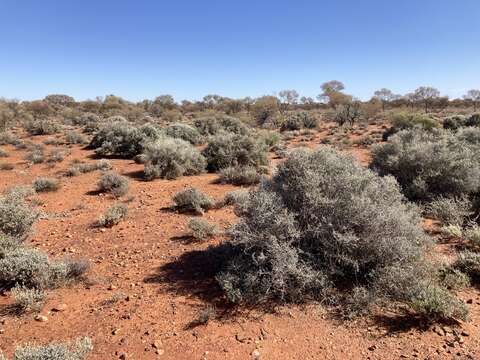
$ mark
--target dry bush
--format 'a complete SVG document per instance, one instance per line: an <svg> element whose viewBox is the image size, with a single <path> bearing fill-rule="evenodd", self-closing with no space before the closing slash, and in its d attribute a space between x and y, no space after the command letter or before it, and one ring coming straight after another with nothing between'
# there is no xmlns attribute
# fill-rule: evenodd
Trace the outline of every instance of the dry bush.
<svg viewBox="0 0 480 360"><path fill-rule="evenodd" d="M439 123L430 117L424 114L403 112L393 114L391 122L392 123L392 127L385 131L383 135L383 139L386 140L392 135L402 130L405 130L417 128L423 129L428 131L440 127Z"/></svg>
<svg viewBox="0 0 480 360"><path fill-rule="evenodd" d="M59 181L56 179L44 177L40 177L36 179L35 180L32 185L35 191L38 192L49 192L56 191L60 188Z"/></svg>
<svg viewBox="0 0 480 360"><path fill-rule="evenodd" d="M479 192L480 188L480 159L478 155L480 146L459 139L457 135L447 131L433 131L427 132L420 129L402 131L390 138L388 143L373 147L373 158L371 167L382 175L393 175L401 185L403 191L408 198L414 200L425 200L430 201L439 196L452 197L470 196Z"/></svg>
<svg viewBox="0 0 480 360"><path fill-rule="evenodd" d="M186 124L180 123L174 123L169 125L163 129L164 134L170 137L174 138L178 138L188 142L195 145L202 143L203 137L196 128Z"/></svg>
<svg viewBox="0 0 480 360"><path fill-rule="evenodd" d="M446 225L462 225L467 217L471 215L471 211L472 205L468 198L454 198L440 197L427 204L425 209L426 213Z"/></svg>
<svg viewBox="0 0 480 360"><path fill-rule="evenodd" d="M147 145L144 152L145 158L145 167L144 171L146 180L152 180L156 178L174 179L181 176L196 175L205 171L206 163L205 159L196 148L189 143L180 139L167 138L163 138L153 143Z"/></svg>
<svg viewBox="0 0 480 360"><path fill-rule="evenodd" d="M86 138L81 134L75 131L70 131L66 133L65 137L67 144L87 144L88 142Z"/></svg>
<svg viewBox="0 0 480 360"><path fill-rule="evenodd" d="M207 220L200 218L193 218L188 222L188 227L190 231L190 235L197 240L205 240L210 238L214 236L218 233L218 227L214 224L209 223Z"/></svg>
<svg viewBox="0 0 480 360"><path fill-rule="evenodd" d="M109 161L104 159L101 159L93 163L73 163L70 167L65 173L65 176L77 176L81 174L91 172L96 170L100 170L105 171L112 169L112 165Z"/></svg>
<svg viewBox="0 0 480 360"><path fill-rule="evenodd" d="M30 233L32 226L38 217L38 213L33 209L27 205L22 194L17 191L13 191L0 197L0 233L23 239Z"/></svg>
<svg viewBox="0 0 480 360"><path fill-rule="evenodd" d="M198 118L192 123L202 136L211 136L226 132L233 133L241 135L246 135L250 133L250 128L240 120L236 118L222 114L218 114L214 115L210 115Z"/></svg>
<svg viewBox="0 0 480 360"><path fill-rule="evenodd" d="M223 183L227 183L235 185L249 185L258 184L262 178L261 174L259 172L255 167L249 166L239 166L237 167L230 167L220 170L219 178L219 182Z"/></svg>
<svg viewBox="0 0 480 360"><path fill-rule="evenodd" d="M128 208L126 204L120 203L116 203L108 208L104 215L102 215L98 221L98 226L107 227L112 227L116 225L126 218L128 214Z"/></svg>
<svg viewBox="0 0 480 360"><path fill-rule="evenodd" d="M174 195L173 200L175 204L174 209L182 213L190 213L203 214L203 212L213 208L215 204L214 200L212 198L195 188L188 188L178 192Z"/></svg>
<svg viewBox="0 0 480 360"><path fill-rule="evenodd" d="M60 261L54 262L50 261L47 255L39 250L19 245L18 247L13 247L8 251L4 251L3 255L0 259L0 287L5 288L10 288L18 285L30 288L42 289L59 287L81 276L88 268L87 264L83 262L67 261Z"/></svg>
<svg viewBox="0 0 480 360"><path fill-rule="evenodd" d="M37 148L30 151L25 155L24 159L33 164L37 164L42 163L45 161L45 156L43 151L41 148Z"/></svg>
<svg viewBox="0 0 480 360"><path fill-rule="evenodd" d="M207 146L202 153L207 160L207 169L210 171L217 171L228 167L245 166L251 166L256 167L263 166L268 164L267 153L267 149L264 143L251 136L232 134L221 134L211 139Z"/></svg>
<svg viewBox="0 0 480 360"><path fill-rule="evenodd" d="M41 346L32 344L20 346L16 348L13 359L16 360L82 360L86 359L88 354L93 348L92 342L90 338L85 337L77 340L73 344L67 343L53 343Z"/></svg>
<svg viewBox="0 0 480 360"><path fill-rule="evenodd" d="M152 125L147 124L140 127L137 127L125 121L120 121L116 120L107 122L95 135L88 146L96 151L97 155L104 156L111 155L126 158L131 158L143 152L145 145L160 138L161 134L160 130Z"/></svg>
<svg viewBox="0 0 480 360"><path fill-rule="evenodd" d="M116 173L112 171L103 174L100 178L97 183L97 187L98 191L103 192L108 192L115 196L115 197L119 197L123 196L127 194L129 189L129 183L127 178Z"/></svg>
<svg viewBox="0 0 480 360"><path fill-rule="evenodd" d="M390 177L379 177L350 158L328 149L321 149L314 152L303 150L296 151L279 167L276 175L250 194L239 212L240 222L229 231L230 242L222 246L223 252L217 257L220 261L216 278L230 301L242 304L255 304L273 301L303 302L312 299L335 299L350 298L349 293L358 287L358 299L365 307L386 299L410 305L424 315L465 318L465 308L451 295L436 284L425 257L426 237L419 225L420 217L416 208L404 200L394 179ZM427 304L438 304L437 309Z"/></svg>
<svg viewBox="0 0 480 360"><path fill-rule="evenodd" d="M40 311L43 305L46 298L46 295L44 291L40 289L32 289L21 286L17 286L11 289L11 294L14 299L14 306L16 311L22 314L29 312L36 312Z"/></svg>
<svg viewBox="0 0 480 360"><path fill-rule="evenodd" d="M59 119L47 119L43 120L37 120L27 121L24 125L26 131L31 135L51 135L59 132L61 128Z"/></svg>

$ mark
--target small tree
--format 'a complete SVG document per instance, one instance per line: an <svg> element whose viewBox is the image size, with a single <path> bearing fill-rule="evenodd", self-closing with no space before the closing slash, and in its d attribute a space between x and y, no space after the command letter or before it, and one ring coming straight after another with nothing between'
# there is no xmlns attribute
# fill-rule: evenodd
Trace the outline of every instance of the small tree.
<svg viewBox="0 0 480 360"><path fill-rule="evenodd" d="M339 105L336 110L335 121L341 126L347 123L351 126L356 121L360 118L362 114L361 105L361 101L354 101Z"/></svg>
<svg viewBox="0 0 480 360"><path fill-rule="evenodd" d="M289 107L294 105L298 103L299 95L297 91L295 90L283 90L278 93L278 95L282 101L281 106L283 111L286 111Z"/></svg>
<svg viewBox="0 0 480 360"><path fill-rule="evenodd" d="M426 86L422 86L422 87L417 88L414 93L416 97L419 101L423 103L425 110L426 113L428 113L428 109L430 104L441 95L438 89L431 87Z"/></svg>
<svg viewBox="0 0 480 360"><path fill-rule="evenodd" d="M385 108L387 104L394 100L398 98L398 95L393 94L391 90L384 88L381 89L374 92L374 98L375 98L381 101L382 105L382 110L385 111Z"/></svg>
<svg viewBox="0 0 480 360"><path fill-rule="evenodd" d="M464 99L472 102L474 109L474 111L477 111L477 107L479 102L480 102L480 90L474 89L470 90L469 90L466 95L463 96Z"/></svg>

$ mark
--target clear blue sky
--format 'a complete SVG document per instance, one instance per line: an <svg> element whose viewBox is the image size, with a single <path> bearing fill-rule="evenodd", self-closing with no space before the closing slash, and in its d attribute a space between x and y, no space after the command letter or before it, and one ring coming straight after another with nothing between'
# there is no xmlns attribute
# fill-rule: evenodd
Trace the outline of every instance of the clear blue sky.
<svg viewBox="0 0 480 360"><path fill-rule="evenodd" d="M347 92L366 99L378 88L387 87L398 93L405 93L421 85L431 85L439 88L444 95L459 96L471 88L480 88L480 0L290 0L179 0L173 1L151 0L0 0L0 96L24 99L40 98L50 93L66 93L78 99L93 98L98 95L116 94L132 101L168 93L178 99L200 99L203 95L214 93L232 97L257 96L294 87L301 95L316 96L322 82L336 78L346 83Z"/></svg>

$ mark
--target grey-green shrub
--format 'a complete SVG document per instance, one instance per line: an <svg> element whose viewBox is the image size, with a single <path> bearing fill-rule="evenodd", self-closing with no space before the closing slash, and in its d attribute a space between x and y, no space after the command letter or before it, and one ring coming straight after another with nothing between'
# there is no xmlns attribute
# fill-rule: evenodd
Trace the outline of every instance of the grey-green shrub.
<svg viewBox="0 0 480 360"><path fill-rule="evenodd" d="M38 148L28 152L25 156L24 159L33 164L37 164L42 163L45 161L45 156L43 150L39 148Z"/></svg>
<svg viewBox="0 0 480 360"><path fill-rule="evenodd" d="M22 239L28 235L32 226L38 217L38 213L36 211L26 204L22 195L15 192L14 192L0 196L0 233L15 237Z"/></svg>
<svg viewBox="0 0 480 360"><path fill-rule="evenodd" d="M188 142L195 145L202 143L202 136L196 128L186 124L180 123L172 123L162 130L168 136L174 138L178 138Z"/></svg>
<svg viewBox="0 0 480 360"><path fill-rule="evenodd" d="M65 176L76 176L80 174L91 172L96 170L100 170L105 171L112 169L112 165L109 161L104 159L99 160L92 163L75 163L71 165L69 169L65 172Z"/></svg>
<svg viewBox="0 0 480 360"><path fill-rule="evenodd" d="M216 135L220 132L228 132L242 135L246 135L250 133L250 129L243 123L239 119L226 115L218 114L220 115L205 116L194 120L193 124L197 129L201 135L208 136Z"/></svg>
<svg viewBox="0 0 480 360"><path fill-rule="evenodd" d="M50 192L58 190L60 186L58 180L53 178L44 177L40 177L36 179L35 179L32 185L35 191L38 192Z"/></svg>
<svg viewBox="0 0 480 360"><path fill-rule="evenodd" d="M142 152L147 143L157 140L161 135L160 130L153 126L148 124L137 127L125 121L110 121L105 124L95 135L88 146L96 151L97 155L104 156L110 155L127 158L132 158Z"/></svg>
<svg viewBox="0 0 480 360"><path fill-rule="evenodd" d="M207 160L207 169L210 171L217 171L228 167L245 166L251 166L256 167L263 166L268 164L267 149L264 143L251 136L232 134L224 134L213 137L202 153Z"/></svg>
<svg viewBox="0 0 480 360"><path fill-rule="evenodd" d="M86 359L88 354L93 348L92 342L90 338L85 337L77 340L73 344L67 343L53 343L41 346L32 344L28 345L24 345L16 348L13 356L13 360L82 360Z"/></svg>
<svg viewBox="0 0 480 360"><path fill-rule="evenodd" d="M426 213L446 225L462 225L467 217L472 213L471 209L472 205L468 198L455 198L439 197L428 203L426 207Z"/></svg>
<svg viewBox="0 0 480 360"><path fill-rule="evenodd" d="M75 131L70 131L66 133L65 138L67 143L70 144L84 144L88 143L87 139L81 134Z"/></svg>
<svg viewBox="0 0 480 360"><path fill-rule="evenodd" d="M44 291L40 289L34 289L28 288L21 286L17 286L11 289L11 294L14 299L14 307L19 313L34 312L40 311L46 298L46 295Z"/></svg>
<svg viewBox="0 0 480 360"><path fill-rule="evenodd" d="M225 168L220 170L219 177L219 181L222 183L227 183L235 185L247 185L258 184L262 177L258 170L254 167L250 166L239 166L237 167L231 167Z"/></svg>
<svg viewBox="0 0 480 360"><path fill-rule="evenodd" d="M128 208L126 204L120 203L116 203L108 208L105 213L105 214L100 217L98 221L99 226L107 227L111 227L119 223L127 217L128 213Z"/></svg>
<svg viewBox="0 0 480 360"><path fill-rule="evenodd" d="M408 198L414 200L432 200L438 196L455 197L468 196L478 193L480 189L480 159L478 155L480 147L459 139L456 134L448 131L434 131L426 132L419 129L401 131L389 139L388 143L375 146L372 151L373 159L371 165L380 175L393 175L401 185L402 189Z"/></svg>
<svg viewBox="0 0 480 360"><path fill-rule="evenodd" d="M19 246L4 253L2 258L0 258L0 287L9 288L18 285L30 288L43 289L57 287L75 279L82 275L87 269L87 265L82 262L68 261L60 261L54 262L49 260L48 256L44 252L30 247Z"/></svg>
<svg viewBox="0 0 480 360"><path fill-rule="evenodd" d="M336 293L347 295L355 287L361 286L369 292L372 300L389 299L409 305L422 299L425 286L433 280L429 278L430 271L422 271L426 264L425 249L428 242L420 226L420 217L416 208L405 201L395 180L391 177L380 177L348 157L327 149L323 148L313 152L302 150L294 151L287 160L278 167L278 171L271 180L266 181L255 191L251 192L240 214L240 222L229 231L231 241L222 247L227 248L218 267L217 280L229 299L237 303L255 304L278 300L282 301L303 302L313 298L323 299ZM441 309L447 316L463 315L463 311L449 313ZM450 301L452 296L447 293L442 294Z"/></svg>
<svg viewBox="0 0 480 360"><path fill-rule="evenodd" d="M146 162L144 170L145 178L151 180L156 178L173 179L183 176L196 175L205 171L206 163L205 159L196 148L189 143L181 139L163 138L147 145L144 152Z"/></svg>
<svg viewBox="0 0 480 360"><path fill-rule="evenodd" d="M459 253L457 258L452 266L456 269L468 275L474 282L478 283L480 279L480 253L474 252L466 250Z"/></svg>
<svg viewBox="0 0 480 360"><path fill-rule="evenodd" d="M129 183L127 178L116 173L112 171L110 171L103 174L99 179L97 183L97 187L98 191L103 192L109 192L116 197L120 197L126 195L129 189Z"/></svg>
<svg viewBox="0 0 480 360"><path fill-rule="evenodd" d="M215 203L211 197L195 188L188 188L178 192L174 195L173 200L175 204L174 208L178 211L184 213L192 212L193 213L203 214L203 212L208 210L214 207Z"/></svg>
<svg viewBox="0 0 480 360"><path fill-rule="evenodd" d="M189 221L188 226L189 230L192 237L197 240L205 240L212 237L218 233L218 227L214 224L209 223L207 220L200 218L193 218Z"/></svg>
<svg viewBox="0 0 480 360"><path fill-rule="evenodd" d="M392 127L387 130L383 133L383 140L387 140L390 136L402 130L417 128L423 129L429 131L436 128L440 128L440 124L430 117L428 115L416 113L401 112L394 114L391 121Z"/></svg>
<svg viewBox="0 0 480 360"><path fill-rule="evenodd" d="M51 135L56 133L60 131L61 127L58 119L46 119L44 120L37 120L27 121L24 125L26 131L31 135Z"/></svg>

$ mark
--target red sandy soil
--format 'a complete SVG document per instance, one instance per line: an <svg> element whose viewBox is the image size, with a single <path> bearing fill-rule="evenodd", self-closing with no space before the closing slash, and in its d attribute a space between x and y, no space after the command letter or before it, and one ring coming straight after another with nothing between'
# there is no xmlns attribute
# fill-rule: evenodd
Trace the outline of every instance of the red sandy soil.
<svg viewBox="0 0 480 360"><path fill-rule="evenodd" d="M10 157L1 160L15 165L14 170L0 172L0 191L15 185L30 184L37 176L48 176L61 178L61 189L55 192L39 194L40 208L48 215L36 224L30 243L58 259L65 256L90 260L91 266L86 281L51 291L41 313L49 319L45 322L34 321L34 315L0 317L0 348L10 355L15 346L32 342L40 344L87 336L92 337L94 348L89 359L252 359L395 359L408 358L431 359L480 359L479 328L480 291L472 288L458 295L470 304L471 322L446 327L448 334L440 334L444 329L420 326L408 317L385 313L355 321L341 321L332 317L331 311L319 305L279 307L275 312L245 311L211 320L207 325L191 326L198 313L221 296L210 280L202 278L201 271L208 265L198 251L225 239L220 236L204 243L188 242L183 237L190 216L165 210L171 203L171 196L185 187L194 186L218 199L236 187L215 184L216 175L212 174L182 178L174 181L160 180L145 182L139 176L143 167L130 160L110 160L117 172L130 177L129 219L110 229L100 229L92 226L98 218L115 200L107 195L94 194L99 171L68 178L61 176L73 158L92 162L93 152L74 145L64 161L52 168L44 164L28 166L23 159L26 151L3 145ZM203 217L225 229L237 220L230 207L207 212ZM365 147L346 149L366 165L369 160L369 151ZM319 141L329 131L322 129L309 140L309 147L322 146ZM6 292L0 299L0 306L13 301ZM51 310L61 304L66 304L66 309L57 313ZM32 141L41 143L46 137L34 137ZM442 245L446 257L451 249ZM296 146L297 138L288 145Z"/></svg>

